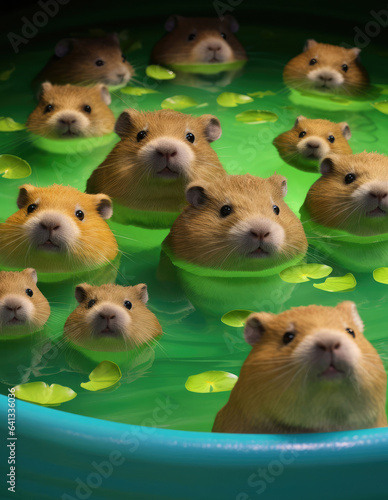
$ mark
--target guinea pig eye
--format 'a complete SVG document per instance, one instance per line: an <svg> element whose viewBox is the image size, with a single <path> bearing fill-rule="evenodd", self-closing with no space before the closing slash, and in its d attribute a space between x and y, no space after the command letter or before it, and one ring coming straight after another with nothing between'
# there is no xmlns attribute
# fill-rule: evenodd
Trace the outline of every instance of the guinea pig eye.
<svg viewBox="0 0 388 500"><path fill-rule="evenodd" d="M27 288L25 291L28 296L31 297L33 296L33 291L31 289Z"/></svg>
<svg viewBox="0 0 388 500"><path fill-rule="evenodd" d="M81 222L84 218L84 212L82 210L77 210L75 213L75 215Z"/></svg>
<svg viewBox="0 0 388 500"><path fill-rule="evenodd" d="M346 328L346 330L349 334L353 336L353 338L355 338L355 334L354 330L350 328Z"/></svg>
<svg viewBox="0 0 388 500"><path fill-rule="evenodd" d="M349 71L347 70L349 69L347 64L343 64L342 66L342 70L345 72Z"/></svg>
<svg viewBox="0 0 388 500"><path fill-rule="evenodd" d="M104 65L104 61L100 59L98 60L96 60L95 65L99 67Z"/></svg>
<svg viewBox="0 0 388 500"><path fill-rule="evenodd" d="M191 33L188 37L188 41L192 41L194 40L196 36L195 33Z"/></svg>
<svg viewBox="0 0 388 500"><path fill-rule="evenodd" d="M315 65L317 62L318 61L314 58L313 58L309 61L309 65Z"/></svg>
<svg viewBox="0 0 388 500"><path fill-rule="evenodd" d="M91 113L91 107L89 105L85 105L84 107L84 111L88 113Z"/></svg>
<svg viewBox="0 0 388 500"><path fill-rule="evenodd" d="M122 62L125 62L127 59L125 55L124 54L120 55L122 56Z"/></svg>
<svg viewBox="0 0 388 500"><path fill-rule="evenodd" d="M143 131L138 132L137 137L137 141L139 142L144 139L147 135L147 132L143 130Z"/></svg>
<svg viewBox="0 0 388 500"><path fill-rule="evenodd" d="M48 113L52 111L53 111L54 107L53 105L49 104L47 105L46 106L44 110L44 113Z"/></svg>
<svg viewBox="0 0 388 500"><path fill-rule="evenodd" d="M132 304L129 300L125 300L127 301L124 301L124 305L128 310L132 309Z"/></svg>
<svg viewBox="0 0 388 500"><path fill-rule="evenodd" d="M295 337L295 334L292 332L286 332L283 337L283 344L286 345L290 343Z"/></svg>
<svg viewBox="0 0 388 500"><path fill-rule="evenodd" d="M87 308L89 308L93 307L93 306L96 302L96 300L92 299L88 302Z"/></svg>
<svg viewBox="0 0 388 500"><path fill-rule="evenodd" d="M190 143L194 143L195 139L195 138L194 134L193 134L189 132L189 133L186 134L186 138Z"/></svg>
<svg viewBox="0 0 388 500"><path fill-rule="evenodd" d="M226 217L230 215L232 212L232 207L228 205L223 205L220 210L220 214L222 217Z"/></svg>
<svg viewBox="0 0 388 500"><path fill-rule="evenodd" d="M306 134L305 130L304 132L303 130L301 133L300 131L299 138L303 138Z"/></svg>
<svg viewBox="0 0 388 500"><path fill-rule="evenodd" d="M37 209L37 204L32 204L28 206L27 209L27 213L29 214L33 212Z"/></svg>
<svg viewBox="0 0 388 500"><path fill-rule="evenodd" d="M350 173L346 175L344 179L346 184L350 184L356 180L356 176L354 174Z"/></svg>
<svg viewBox="0 0 388 500"><path fill-rule="evenodd" d="M330 143L334 143L335 141L335 137L332 135L331 134L328 138L328 139Z"/></svg>
<svg viewBox="0 0 388 500"><path fill-rule="evenodd" d="M221 37L225 39L226 39L226 34L224 33L220 33Z"/></svg>
<svg viewBox="0 0 388 500"><path fill-rule="evenodd" d="M275 214L278 215L279 215L280 211L279 207L277 205L273 205L273 207L272 207Z"/></svg>

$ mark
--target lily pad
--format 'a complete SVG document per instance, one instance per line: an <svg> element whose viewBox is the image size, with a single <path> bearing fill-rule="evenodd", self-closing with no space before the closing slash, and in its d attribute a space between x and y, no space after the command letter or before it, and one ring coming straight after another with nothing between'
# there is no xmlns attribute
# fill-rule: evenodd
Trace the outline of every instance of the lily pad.
<svg viewBox="0 0 388 500"><path fill-rule="evenodd" d="M343 276L339 277L326 278L325 283L313 284L314 287L325 291L332 292L344 292L353 291L357 284L357 282L353 274L349 273Z"/></svg>
<svg viewBox="0 0 388 500"><path fill-rule="evenodd" d="M32 171L30 165L24 160L15 156L11 155L0 155L0 174L3 174L3 178L14 179L19 179L27 177L31 175Z"/></svg>
<svg viewBox="0 0 388 500"><path fill-rule="evenodd" d="M371 103L372 106L379 111L385 114L388 114L388 101L386 100L378 102L374 103Z"/></svg>
<svg viewBox="0 0 388 500"><path fill-rule="evenodd" d="M0 81L7 81L10 77L13 72L14 72L15 68L16 67L12 67L11 69L0 72Z"/></svg>
<svg viewBox="0 0 388 500"><path fill-rule="evenodd" d="M175 78L176 76L174 72L168 69L158 65L151 65L146 68L146 74L150 77L157 80L167 80Z"/></svg>
<svg viewBox="0 0 388 500"><path fill-rule="evenodd" d="M231 391L239 378L234 374L222 371L208 371L199 374L190 376L185 383L185 388L189 391L199 393L222 392Z"/></svg>
<svg viewBox="0 0 388 500"><path fill-rule="evenodd" d="M152 89L145 88L141 87L137 87L130 86L120 89L120 92L125 94L137 96L140 96L148 94L153 94L158 93L158 92Z"/></svg>
<svg viewBox="0 0 388 500"><path fill-rule="evenodd" d="M236 119L237 121L249 124L253 124L271 122L276 122L279 116L272 112L263 110L248 110L236 115Z"/></svg>
<svg viewBox="0 0 388 500"><path fill-rule="evenodd" d="M380 267L382 268L378 268L373 271L373 277L375 281L384 284L388 284L388 267Z"/></svg>
<svg viewBox="0 0 388 500"><path fill-rule="evenodd" d="M253 102L253 100L251 96L229 92L225 92L220 94L217 98L217 103L222 106L225 107L237 107L238 105Z"/></svg>
<svg viewBox="0 0 388 500"><path fill-rule="evenodd" d="M275 93L269 90L267 91L259 91L251 93L247 93L248 96L254 97L263 98L267 96L272 96L276 95Z"/></svg>
<svg viewBox="0 0 388 500"><path fill-rule="evenodd" d="M199 103L194 99L188 96L181 95L177 95L164 99L160 106L164 109L170 109L179 110L195 106Z"/></svg>
<svg viewBox="0 0 388 500"><path fill-rule="evenodd" d="M22 384L15 387L15 395L18 399L46 406L57 406L73 399L78 395L71 388L56 384L49 385L43 382L31 382L33 383Z"/></svg>
<svg viewBox="0 0 388 500"><path fill-rule="evenodd" d="M318 264L301 264L303 265L298 265L287 268L280 273L280 278L284 281L290 283L300 283L310 281L310 278L315 279L320 279L330 275L333 269L330 266Z"/></svg>
<svg viewBox="0 0 388 500"><path fill-rule="evenodd" d="M89 377L90 381L85 383L80 383L81 387L87 390L92 391L97 391L101 390L106 389L114 385L120 380L122 376L121 371L118 365L110 361L103 361L90 373Z"/></svg>
<svg viewBox="0 0 388 500"><path fill-rule="evenodd" d="M15 122L11 117L0 117L0 132L6 132L17 131L22 130L26 128L25 124Z"/></svg>
<svg viewBox="0 0 388 500"><path fill-rule="evenodd" d="M229 326L236 327L241 327L245 325L245 321L250 314L254 311L246 310L232 310L222 316L221 321L225 324Z"/></svg>

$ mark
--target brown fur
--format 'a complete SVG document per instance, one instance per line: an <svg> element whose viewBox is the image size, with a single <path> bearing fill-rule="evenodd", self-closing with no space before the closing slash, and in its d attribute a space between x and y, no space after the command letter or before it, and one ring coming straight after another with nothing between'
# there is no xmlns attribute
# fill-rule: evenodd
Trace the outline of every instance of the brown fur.
<svg viewBox="0 0 388 500"><path fill-rule="evenodd" d="M246 321L259 321L263 329L262 336L253 347L242 367L239 378L231 393L228 403L218 412L213 429L214 432L255 433L294 433L340 431L387 426L385 406L387 377L381 360L378 354L362 333L362 322L354 318L355 304L345 301L334 308L314 305L292 309L276 315L267 313L254 313ZM308 336L321 328L334 330L356 344L361 351L361 355L355 367L354 378L351 374L340 381L316 382L315 376L308 377L308 372L293 359L294 352ZM283 342L283 335L291 329L296 333L294 340L286 346ZM352 328L355 333L355 338L351 337L345 328Z"/></svg>

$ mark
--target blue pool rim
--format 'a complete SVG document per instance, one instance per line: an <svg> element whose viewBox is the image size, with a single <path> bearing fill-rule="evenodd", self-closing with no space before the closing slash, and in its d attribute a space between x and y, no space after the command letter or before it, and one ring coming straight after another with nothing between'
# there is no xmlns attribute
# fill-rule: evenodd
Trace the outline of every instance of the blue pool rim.
<svg viewBox="0 0 388 500"><path fill-rule="evenodd" d="M126 499L135 500L151 499L176 500L253 500L261 497L267 499L361 500L388 499L388 428L347 432L295 435L245 435L179 431L117 423L68 413L17 400L16 405L17 466L16 495L6 493L0 498L19 498L75 500L90 498L94 500ZM0 396L2 436L6 436L7 397ZM103 472L96 472L96 463L105 465ZM109 460L116 465L107 466Z"/></svg>

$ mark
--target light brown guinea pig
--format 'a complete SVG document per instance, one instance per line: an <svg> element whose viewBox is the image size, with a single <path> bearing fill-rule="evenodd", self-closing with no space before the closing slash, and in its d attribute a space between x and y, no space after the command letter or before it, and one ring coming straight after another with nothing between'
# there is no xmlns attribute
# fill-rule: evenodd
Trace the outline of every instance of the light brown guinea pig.
<svg viewBox="0 0 388 500"><path fill-rule="evenodd" d="M26 125L28 130L34 134L53 139L68 139L84 137L97 137L113 132L115 121L113 113L108 106L112 101L107 87L102 84L98 84L93 87L83 87L72 85L53 85L49 82L44 82L41 87L39 104L29 116Z"/></svg>
<svg viewBox="0 0 388 500"><path fill-rule="evenodd" d="M320 166L321 176L311 187L306 196L305 206L312 221L325 226L347 231L352 234L363 236L368 236L388 233L388 157L380 154L363 152L358 154L350 155L329 155L322 162Z"/></svg>
<svg viewBox="0 0 388 500"><path fill-rule="evenodd" d="M0 338L8 338L30 334L42 328L47 321L50 315L50 307L48 302L36 285L37 281L37 274L35 269L27 268L20 272L12 272L0 271Z"/></svg>
<svg viewBox="0 0 388 500"><path fill-rule="evenodd" d="M226 175L216 153L209 144L221 137L221 124L215 116L207 115L196 117L167 109L150 112L142 112L129 108L121 114L116 123L115 130L121 139L104 161L92 174L87 183L86 192L97 193L102 190L123 206L137 210L179 212L185 204L184 188L193 178L200 177L210 181L221 175Z"/></svg>
<svg viewBox="0 0 388 500"><path fill-rule="evenodd" d="M125 85L134 74L133 68L122 53L117 34L113 33L102 37L88 38L70 38L60 40L55 47L55 54L34 80L35 85L47 81L61 85L68 84L89 85L97 83L102 83L109 86Z"/></svg>
<svg viewBox="0 0 388 500"><path fill-rule="evenodd" d="M246 271L266 269L282 264L298 256L303 256L307 250L307 240L301 223L297 216L292 212L283 199L287 191L287 182L285 177L275 174L265 179L246 174L225 176L210 183L205 181L196 181L189 184L186 194L189 204L175 221L165 242L177 258L197 265L221 269Z"/></svg>
<svg viewBox="0 0 388 500"><path fill-rule="evenodd" d="M176 64L199 64L226 63L248 59L245 50L234 34L240 29L237 21L230 15L226 15L221 18L188 18L181 16L173 15L165 23L166 34L157 42L152 51L151 62L163 65Z"/></svg>
<svg viewBox="0 0 388 500"><path fill-rule="evenodd" d="M84 283L77 286L75 290L75 296L79 304L67 319L64 328L65 338L74 344L95 351L117 352L135 348L149 342L162 333L162 329L156 317L146 306L148 299L147 285L143 284L126 287L112 284L99 286L91 286Z"/></svg>
<svg viewBox="0 0 388 500"><path fill-rule="evenodd" d="M319 43L311 39L306 41L305 47L303 52L289 61L285 67L283 74L284 82L290 87L303 91L311 91L331 93L340 93L356 95L362 94L369 86L369 78L367 72L360 62L360 49L355 47L350 49L334 45Z"/></svg>
<svg viewBox="0 0 388 500"><path fill-rule="evenodd" d="M242 367L239 378L231 393L228 403L216 415L213 432L252 433L272 434L277 433L304 433L344 431L388 426L385 411L387 376L379 355L363 334L363 323L353 302L345 301L334 307L327 307L314 305L295 308L276 315L269 313L253 313L246 320L244 336L247 342L252 345L252 349Z"/></svg>
<svg viewBox="0 0 388 500"><path fill-rule="evenodd" d="M114 259L118 252L117 243L106 221L112 214L112 202L106 194L88 195L70 186L54 185L47 187L37 187L26 184L20 187L17 202L19 210L0 225L0 262L7 267L24 267L25 265L33 267L39 272L76 272L96 268Z"/></svg>
<svg viewBox="0 0 388 500"><path fill-rule="evenodd" d="M349 125L345 122L335 123L328 120L316 119L309 119L303 116L298 116L292 129L281 134L274 139L273 143L277 149L281 158L290 165L305 171L318 171L319 162L327 155L331 153L344 154L351 154L352 151L347 141L351 138L351 133Z"/></svg>

